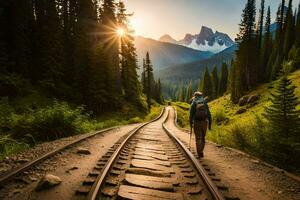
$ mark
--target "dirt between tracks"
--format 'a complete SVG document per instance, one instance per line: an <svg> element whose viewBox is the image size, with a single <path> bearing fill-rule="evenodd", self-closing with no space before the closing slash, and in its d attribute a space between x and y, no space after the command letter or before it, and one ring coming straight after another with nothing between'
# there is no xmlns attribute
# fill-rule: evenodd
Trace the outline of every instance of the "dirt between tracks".
<svg viewBox="0 0 300 200"><path fill-rule="evenodd" d="M264 165L258 161L247 156L230 149L208 142L204 151L205 156L203 160L211 169L222 182L229 188L229 192L231 196L239 197L242 200L300 200L300 182L297 181L285 175L280 171L276 170ZM182 140L188 143L190 134L176 127L173 120L174 118L174 110L171 108L169 120L167 122L167 127ZM192 148L195 148L194 140L195 136L193 136L192 144Z"/></svg>
<svg viewBox="0 0 300 200"><path fill-rule="evenodd" d="M98 135L85 141L79 143L73 147L67 149L53 157L48 159L22 174L18 179L10 182L3 188L0 189L0 199L37 199L50 200L54 199L58 200L63 199L77 199L75 192L79 187L88 174L93 168L97 162L108 150L121 137L138 126L138 124L121 127L117 129ZM59 177L62 181L61 184L48 190L37 192L34 191L37 185L38 180L46 173L49 173ZM91 154L87 155L77 153L79 147L89 150Z"/></svg>

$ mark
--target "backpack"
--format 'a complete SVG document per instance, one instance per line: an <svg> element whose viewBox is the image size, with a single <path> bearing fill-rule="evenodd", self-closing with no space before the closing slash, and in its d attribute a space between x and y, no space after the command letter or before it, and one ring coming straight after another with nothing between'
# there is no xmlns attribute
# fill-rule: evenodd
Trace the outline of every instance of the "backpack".
<svg viewBox="0 0 300 200"><path fill-rule="evenodd" d="M205 102L197 102L196 105L195 120L199 121L203 121L207 119L208 118L208 114L207 109L204 103Z"/></svg>

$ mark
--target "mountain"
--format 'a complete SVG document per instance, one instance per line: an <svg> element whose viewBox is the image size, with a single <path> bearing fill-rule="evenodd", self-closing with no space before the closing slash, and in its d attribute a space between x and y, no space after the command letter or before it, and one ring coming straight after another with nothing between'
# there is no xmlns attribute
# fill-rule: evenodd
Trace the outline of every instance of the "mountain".
<svg viewBox="0 0 300 200"><path fill-rule="evenodd" d="M207 59L197 61L185 64L181 64L172 66L170 66L157 72L156 75L158 77L164 82L171 82L175 84L177 83L184 82L188 82L191 80L196 80L200 79L200 78L206 67L207 67L211 70L216 65L220 68L223 62L227 62L228 63L234 58L236 50L237 50L237 46L236 44L222 51Z"/></svg>
<svg viewBox="0 0 300 200"><path fill-rule="evenodd" d="M178 42L169 35L167 34L163 36L158 40L161 42L166 42L175 44Z"/></svg>
<svg viewBox="0 0 300 200"><path fill-rule="evenodd" d="M160 38L160 41L168 42L170 43L177 44L191 48L197 50L204 51L208 51L215 54L220 52L234 45L236 43L226 34L218 31L214 32L213 31L212 29L205 26L202 26L201 30L199 34L191 35L193 34L186 34L184 38L184 39L177 41L170 36L169 35L165 35Z"/></svg>
<svg viewBox="0 0 300 200"><path fill-rule="evenodd" d="M138 60L139 66L142 66L142 61L145 56L147 51L150 53L150 57L152 61L154 67L154 71L158 71L167 67L180 64L184 64L200 60L206 59L212 56L212 53L208 52L205 52L189 48L179 45L166 42L162 42L155 40L138 36L135 39L135 46L137 50Z"/></svg>

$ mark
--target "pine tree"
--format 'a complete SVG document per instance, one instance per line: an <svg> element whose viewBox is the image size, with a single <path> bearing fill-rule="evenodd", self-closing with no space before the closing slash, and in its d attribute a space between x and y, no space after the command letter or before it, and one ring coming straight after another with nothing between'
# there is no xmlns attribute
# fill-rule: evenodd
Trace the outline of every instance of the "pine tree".
<svg viewBox="0 0 300 200"><path fill-rule="evenodd" d="M239 99L243 96L243 91L242 78L243 72L241 67L235 63L234 63L231 69L230 78L230 85L231 97L231 101L234 103L238 103Z"/></svg>
<svg viewBox="0 0 300 200"><path fill-rule="evenodd" d="M255 8L255 0L248 0L242 15L242 21L240 25L240 29L237 40L239 44L239 48L236 53L236 62L235 64L237 69L239 69L241 75L240 80L241 78L240 89L243 90L238 93L241 93L244 91L249 90L257 84L258 80L258 69L256 60L257 54L256 44L256 39L254 30L255 24L255 17L256 13Z"/></svg>
<svg viewBox="0 0 300 200"><path fill-rule="evenodd" d="M287 57L289 52L294 42L294 20L293 13L292 0L290 0L289 3L286 20L285 22L286 26L285 34L284 38L283 49L283 54L286 59Z"/></svg>
<svg viewBox="0 0 300 200"><path fill-rule="evenodd" d="M261 7L259 11L259 15L258 28L258 34L257 32L258 38L258 52L260 52L262 46L263 30L264 18L265 4L265 0L261 0Z"/></svg>
<svg viewBox="0 0 300 200"><path fill-rule="evenodd" d="M300 32L300 3L299 3L297 16L295 21L295 30L294 32L296 37L295 38L294 44L292 48L289 53L289 59L292 63L291 64L292 70L295 70L300 68L300 36L299 38Z"/></svg>
<svg viewBox="0 0 300 200"><path fill-rule="evenodd" d="M186 102L189 103L191 98L192 98L193 94L193 88L191 80L187 88L187 91Z"/></svg>
<svg viewBox="0 0 300 200"><path fill-rule="evenodd" d="M234 103L237 103L239 98L242 97L244 92L251 89L257 83L258 79L258 71L256 59L257 56L256 51L257 44L254 30L255 24L255 0L248 0L242 15L242 20L240 25L240 29L237 40L239 44L239 48L236 53L236 59L233 67L231 73L231 85L230 83L231 98Z"/></svg>
<svg viewBox="0 0 300 200"><path fill-rule="evenodd" d="M126 35L120 38L121 48L120 52L121 56L121 81L125 94L125 98L136 105L140 105L140 92L141 94L139 83L137 72L137 57L136 50L134 46L134 39L130 32L131 31L128 26L128 19L127 19L130 15L126 13L125 5L122 1L117 4L118 11L117 16L118 26L124 28Z"/></svg>
<svg viewBox="0 0 300 200"><path fill-rule="evenodd" d="M7 5L3 4L5 3L3 2L0 3L0 8L2 8L2 10L0 12L0 27L4 27L3 28L0 32L0 73L2 76L7 73L7 71L9 67L9 63L7 49L7 40L5 32L3 30L7 28L7 21L5 15L5 10L7 10ZM0 90L2 89L1 87Z"/></svg>
<svg viewBox="0 0 300 200"><path fill-rule="evenodd" d="M228 67L226 63L224 63L222 64L221 75L219 83L218 94L219 96L223 96L226 91L227 91L228 83Z"/></svg>
<svg viewBox="0 0 300 200"><path fill-rule="evenodd" d="M141 80L142 84L142 90L145 95L146 93L147 84L146 73L146 62L144 58L143 61L143 67Z"/></svg>
<svg viewBox="0 0 300 200"><path fill-rule="evenodd" d="M284 74L279 81L276 87L275 93L272 94L271 105L266 109L265 114L270 124L271 131L268 137L270 143L268 147L273 154L273 157L279 164L287 166L295 163L295 161L299 156L299 152L295 151L295 146L298 146L300 143L300 136L299 138L300 130L300 117L299 119L300 111L296 111L296 107L300 104L295 93L295 88L292 84L291 80Z"/></svg>
<svg viewBox="0 0 300 200"><path fill-rule="evenodd" d="M147 52L146 55L145 61L145 65L146 83L146 94L147 98L148 110L152 109L151 108L151 100L153 97L153 92L154 92L153 88L154 84L153 70L152 61L151 63L149 52Z"/></svg>
<svg viewBox="0 0 300 200"><path fill-rule="evenodd" d="M264 26L264 20L265 4L265 0L262 0L261 3L261 7L259 11L259 19L257 29L257 43L258 49L257 53L259 58L261 59L258 64L258 81L261 82L262 82L263 76L263 72L265 67L263 64L263 57L262 57L264 53L263 44L263 36L264 36L263 32ZM269 27L265 27L266 29ZM266 20L268 17L267 15L267 17Z"/></svg>
<svg viewBox="0 0 300 200"><path fill-rule="evenodd" d="M211 79L213 87L213 92L212 99L214 99L218 97L219 83L219 79L217 66L215 66L212 72Z"/></svg>
<svg viewBox="0 0 300 200"><path fill-rule="evenodd" d="M32 78L36 70L42 67L40 65L39 68L33 68L32 58L33 54L32 49L32 41L34 21L33 8L33 2L30 0L24 0L20 2L15 1L11 1L7 2L3 10L3 15L7 15L5 20L6 26L2 31L6 31L6 36L7 43L6 50L9 58L12 62L12 65L10 67L10 71L20 74L25 77ZM38 75L41 76L41 74Z"/></svg>
<svg viewBox="0 0 300 200"><path fill-rule="evenodd" d="M163 101L162 92L162 88L160 78L157 83L157 88L156 101L161 104Z"/></svg>
<svg viewBox="0 0 300 200"><path fill-rule="evenodd" d="M296 28L295 33L296 37L295 40L295 44L296 48L300 48L300 36L299 38L300 32L300 4L299 2L298 11L298 12L296 20L296 26L295 30Z"/></svg>
<svg viewBox="0 0 300 200"><path fill-rule="evenodd" d="M91 97L88 95L94 92L89 91L89 85L94 85L94 83L90 83L95 80L89 79L89 74L93 69L92 62L94 62L92 59L94 54L93 50L98 48L94 46L95 42L94 38L92 34L95 30L95 26L93 25L97 23L96 13L94 13L94 5L92 0L85 0L87 1L79 0L75 5L74 11L76 16L74 26L74 31L73 42L74 48L73 52L74 64L70 73L70 78L72 81L71 87L76 89L72 95L72 99L77 103L86 104L90 104L89 98ZM106 63L102 56L97 58L102 60L94 63ZM94 105L90 105L91 108ZM85 23L88 21L90 23ZM105 73L105 78L107 75ZM81 84L86 83L88 84Z"/></svg>
<svg viewBox="0 0 300 200"><path fill-rule="evenodd" d="M63 62L64 74L63 78L68 86L69 86L68 92L66 92L69 97L72 96L72 93L76 93L74 90L76 89L71 86L74 84L74 80L69 76L73 74L74 68L74 37L73 39L74 33L75 24L76 8L76 4L75 0L60 0L62 1L61 6L62 6L60 11L62 15L62 26L63 38L62 42L63 48Z"/></svg>
<svg viewBox="0 0 300 200"><path fill-rule="evenodd" d="M111 101L115 103L115 107L116 106L120 105L119 100L120 102L121 86L121 73L119 55L119 43L115 31L117 23L116 9L116 5L114 0L103 0L103 2L100 10L101 28L102 35L101 40L104 46L104 52L105 54L103 58L106 60L106 82L109 86L108 88Z"/></svg>
<svg viewBox="0 0 300 200"><path fill-rule="evenodd" d="M282 2L279 8L277 15L277 22L278 26L276 34L276 43L274 46L274 54L270 57L272 58L269 67L272 69L271 74L271 79L274 80L275 80L282 67L282 65L284 58L283 46L284 44L284 37L286 28L285 19L285 11L284 13L285 7L285 0L282 0Z"/></svg>
<svg viewBox="0 0 300 200"><path fill-rule="evenodd" d="M265 26L265 31L264 35L263 46L261 56L261 62L260 67L261 65L260 78L260 82L265 82L269 80L270 69L268 69L268 62L271 54L272 40L272 35L270 30L271 20L271 16L270 5L268 8Z"/></svg>
<svg viewBox="0 0 300 200"><path fill-rule="evenodd" d="M40 83L52 96L65 96L65 84L63 78L63 54L62 47L63 49L62 38L62 31L61 24L57 7L57 2L54 0L50 0L48 1L36 1L35 7L36 13L36 27L37 25L36 38L37 39L36 46L37 66L35 72L37 72L35 77Z"/></svg>
<svg viewBox="0 0 300 200"><path fill-rule="evenodd" d="M299 103L295 94L295 86L293 86L291 81L285 73L280 79L278 84L276 88L276 92L272 96L271 102L272 102L270 107L266 108L266 115L270 122L273 132L283 137L299 136L300 124L300 120L299 118L300 112L295 109Z"/></svg>
<svg viewBox="0 0 300 200"><path fill-rule="evenodd" d="M207 67L203 78L203 86L201 90L204 95L209 97L211 99L213 98L214 90L213 85L210 74L208 69Z"/></svg>

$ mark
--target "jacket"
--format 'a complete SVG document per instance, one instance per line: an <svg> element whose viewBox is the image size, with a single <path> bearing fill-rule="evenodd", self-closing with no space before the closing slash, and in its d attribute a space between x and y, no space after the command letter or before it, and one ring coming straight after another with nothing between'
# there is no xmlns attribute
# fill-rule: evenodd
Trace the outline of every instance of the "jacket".
<svg viewBox="0 0 300 200"><path fill-rule="evenodd" d="M207 102L204 98L205 97L199 96L201 97L195 97L191 105L190 110L190 117L189 117L191 125L193 123L195 119L193 118L195 118L196 108L197 103L201 103L203 102L206 108L208 117L209 124L211 124L211 119L212 121L211 115Z"/></svg>

